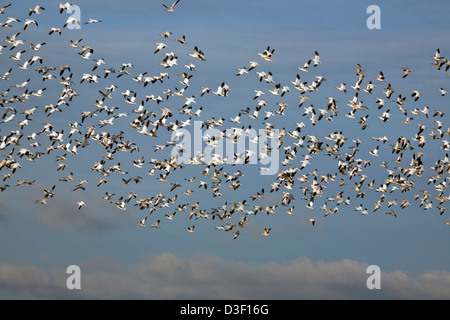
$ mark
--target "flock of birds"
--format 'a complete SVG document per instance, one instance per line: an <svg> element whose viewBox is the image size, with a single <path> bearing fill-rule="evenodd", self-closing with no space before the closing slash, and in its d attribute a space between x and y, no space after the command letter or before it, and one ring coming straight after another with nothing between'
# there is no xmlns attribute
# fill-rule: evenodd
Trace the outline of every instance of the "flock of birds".
<svg viewBox="0 0 450 320"><path fill-rule="evenodd" d="M145 72L136 72L133 63L125 62L118 68L108 65L105 59L95 58L95 48L83 44L83 38L67 43L92 71L78 77L69 65L52 66L51 61L39 55L49 40L27 44L21 37L33 27L39 28L39 21L33 19L46 8L37 6L29 9L27 19L7 17L1 25L3 31L20 24L23 30L6 36L0 51L2 69L8 60L14 62L0 77L0 83L4 86L13 74L22 70L36 73L40 79L11 84L0 96L3 113L0 126L0 168L4 183L0 188L3 193L10 189L15 175L22 169L26 161L50 161L54 156L57 164L56 172L70 172L51 187L44 188L42 197L35 202L46 206L58 192L58 184L74 183L72 191L89 190L97 173L96 188L102 188L103 199L121 210L135 207L146 214L138 218L138 226L160 228L163 219L172 220L175 215L184 215L191 222L186 230L193 233L198 218L220 221L216 229L232 233L235 240L253 215L296 214L295 204L303 200L307 209L319 209L323 217L345 210L368 215L379 210L396 218L398 212L416 203L424 210L436 210L443 216L448 196L450 161L448 156L450 128L444 125L445 110L422 107L408 108L415 103L420 103L422 94L418 89L406 95L399 94L382 72L374 78L367 75L361 65L355 65L356 85L338 84L335 97L327 97L328 102L318 106L308 102L327 80L322 76L314 76L313 82L302 81L300 74L307 74L322 63L318 51L296 69L300 72L288 83L283 84L266 68L272 61L276 50L268 46L233 75L242 79L253 76L257 83L271 87L270 91L259 88L250 92L256 107L243 109L228 120L224 117L202 118L203 107L194 108L206 94L227 99L233 90L223 81L216 89L208 87L192 88L190 82L196 71L196 63L207 63L206 54L195 45L186 64L179 62L179 55L168 50L172 32L160 33L162 40L155 43L154 55L163 57L160 66L164 72L152 75ZM265 153L278 152L284 156L280 160L281 168L268 186L258 187L258 191L239 201L222 201L217 207L203 208L200 200L207 198L221 199L225 189L233 191L232 197L243 197L241 182L246 173L242 166L226 164L226 159L215 156L211 162L205 162L205 154L192 155L189 165L178 162L184 146L174 140L158 144L164 133L180 138L180 130L189 128L193 120L201 120L206 128L218 128L220 133L216 136L203 136L205 145L214 146L222 139L234 140L258 124L263 126L266 137L273 137L275 125L268 122L270 118L283 119L287 112L293 112L296 123L290 131L285 125L279 132L276 146L265 145ZM76 104L84 85L97 88L98 97L90 110L82 110L77 121L61 126L61 120L48 122ZM387 126L409 126L411 136L378 136L369 138L377 143L375 148L363 154L361 150L366 143L364 133L369 126L382 126L385 122ZM104 154L90 153L94 159L89 180L70 171L67 161L76 158L80 149L103 148ZM326 132L328 124L342 118L360 125L361 135L353 139L345 135L344 130ZM26 108L50 91L42 83L59 82L62 88L59 98L52 104ZM130 189L141 183L157 183L155 179L168 189L168 193L143 197ZM437 48L430 63L438 70L449 70L450 63ZM107 189L108 181L117 177L131 191L120 195ZM113 79L142 85L143 91L154 93L145 95L130 89L119 90ZM429 157L422 151L431 140L439 147L432 154L437 159L428 169L424 163ZM325 174L313 166L313 159L321 156L334 162ZM153 89L173 78L172 68L179 78L175 85L160 93ZM133 132L143 138L146 146L158 140L151 151L128 139ZM371 208L361 202L369 192L375 192L378 199ZM59 37L69 22L70 17L62 28L53 27L48 30L48 37ZM280 196L280 200L269 205L261 204L267 194ZM187 166L200 169L199 176L186 177L184 170ZM233 154L246 166L251 152L246 149L244 154ZM326 135L317 137L308 130L322 125ZM295 91L300 99L293 107L285 99ZM339 188L348 185L353 187L331 194L325 193L333 184ZM119 132L113 132L119 119L128 119L128 127L121 126ZM112 163L119 154L131 156L128 162ZM16 186L35 185L36 180L17 180ZM147 174L131 177L127 165ZM382 153L394 156L393 161L376 161ZM318 214L304 218L313 226L318 223ZM368 175L369 169L378 166L382 169L373 178ZM272 106L263 98L270 95L280 100ZM174 40L181 46L188 46L185 35ZM60 15L72 5L67 3L58 5ZM414 70L404 67L403 78L412 76ZM172 13L179 0L169 6L163 5L166 11ZM80 211L88 205L81 199L75 204ZM5 16L11 3L0 8L0 16ZM182 100L178 108L173 108L175 96ZM260 234L268 237L272 228L265 228ZM349 103L341 104L341 98L350 94ZM90 19L85 24L99 24L102 20ZM98 87L100 81L111 81L107 87ZM438 88L439 95L445 96L448 92L443 88ZM416 184L430 186L426 189L416 190ZM163 151L170 149L175 152L158 157ZM195 201L180 201L181 197L191 197ZM364 103L362 97L373 99L373 103ZM164 216L157 216L157 210L165 212ZM385 87L383 91L375 89L381 85ZM117 96L124 104L116 101Z"/></svg>

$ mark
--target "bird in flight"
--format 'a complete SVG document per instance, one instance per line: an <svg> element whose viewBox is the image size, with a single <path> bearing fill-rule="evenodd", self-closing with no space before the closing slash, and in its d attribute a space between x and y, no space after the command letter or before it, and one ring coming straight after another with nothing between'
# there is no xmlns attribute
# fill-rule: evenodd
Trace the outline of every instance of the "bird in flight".
<svg viewBox="0 0 450 320"><path fill-rule="evenodd" d="M145 224L147 219L147 217L144 217L143 219L138 222L138 225L144 227L147 225Z"/></svg>
<svg viewBox="0 0 450 320"><path fill-rule="evenodd" d="M176 5L177 5L180 0L177 0L169 7L164 4L161 4L164 6L165 10L172 13L173 11L174 13L174 9Z"/></svg>
<svg viewBox="0 0 450 320"><path fill-rule="evenodd" d="M77 201L78 209L79 210L86 205L83 201L79 201L78 203Z"/></svg>
<svg viewBox="0 0 450 320"><path fill-rule="evenodd" d="M94 24L102 22L102 20L99 20L90 18L87 22L83 23L86 24Z"/></svg>

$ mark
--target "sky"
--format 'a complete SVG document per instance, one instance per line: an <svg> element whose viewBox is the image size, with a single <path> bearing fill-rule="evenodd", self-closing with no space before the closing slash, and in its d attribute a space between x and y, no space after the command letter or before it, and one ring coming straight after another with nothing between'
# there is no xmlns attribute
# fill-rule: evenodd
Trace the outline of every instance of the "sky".
<svg viewBox="0 0 450 320"><path fill-rule="evenodd" d="M448 57L450 25L446 16L450 5L445 1L322 1L319 7L315 1L228 1L226 7L221 2L180 0L173 13L165 12L162 1L141 1L71 2L80 8L81 29L62 27L72 14L58 10L58 1L15 1L0 16L2 24L12 17L20 20L0 29L2 39L15 35L25 43L12 50L6 41L0 57L0 75L13 68L8 80L0 80L0 92L10 89L3 99L23 95L24 89L13 87L29 79L28 93L45 88L41 97L30 96L23 102L3 103L3 113L11 106L18 112L12 121L0 123L1 139L18 129L24 133L19 145L9 145L0 151L2 161L11 151L22 167L0 184L10 186L0 194L0 298L8 299L450 299L450 258L447 247L450 229L447 202L439 204L437 184L449 184L448 165L437 183L429 183L435 163L444 161L447 152L443 146L449 135L434 139L430 135L441 121L443 131L448 131L448 95L442 96L438 89L449 88L450 79L444 65L440 71L430 64L438 47L443 57ZM173 146L155 152L155 147L172 141L171 132L161 126L156 137L144 136L129 126L141 101L149 94L163 97L164 102L145 101L145 109L156 114L152 119L156 121L165 107L172 110L167 122L184 121L190 117L179 112L187 98L195 96L192 112L202 108L201 116L192 115L184 143L195 143L194 122L224 118L223 130L233 127L251 128L260 134L268 122L277 130L293 131L303 121L301 136L315 136L330 146L329 134L340 131L347 139L338 153L350 153L356 139L361 140L356 156L372 163L360 173L369 176L364 184L365 198L357 197L353 187L360 177L336 176L346 183L329 182L310 209L297 180L292 190L281 187L278 192L270 192L270 185L287 166L282 165L284 149L274 154L275 175L261 175L262 163L223 165L222 172L243 174L237 191L222 179L221 196L212 196L213 179L200 173L205 166L186 163L170 172L165 183L158 180L160 170L149 176L150 159L167 160ZM44 132L35 141L42 145L33 148L27 137L50 122L57 133L64 129L63 144L74 145L84 137L78 132L69 137L70 124L81 121L81 112L96 110L95 103L112 83L118 87L103 104L127 116L115 118L113 125L100 126L100 121L112 117L101 111L78 126L83 134L91 124L97 132L123 133L125 141L134 142L139 151L116 152L105 168L119 163L127 175L112 171L104 185L96 187L102 175L91 168L106 155L104 147L92 139L87 147L79 147L76 155L57 150L32 162L16 154L22 147L38 153L51 144ZM416 152L423 152L424 174L407 178L415 183L412 192L386 191L382 209L372 211L381 194L366 187L370 180L382 185L388 171L407 166ZM58 66L70 65L73 83L70 87L79 95L60 107L64 111L48 115L43 106L58 103L63 87ZM422 134L427 136L426 146L404 151L403 163L396 163L391 147L399 136L414 138L420 124L426 126ZM212 219L213 209L245 200L249 209L277 205L275 213L245 214L237 209L231 220ZM353 99L357 64L362 66L365 77L362 87L371 80L374 94L359 91L359 98L369 109L356 111L355 119L347 118L349 100ZM296 178L316 170L319 177L337 172L337 160L321 152L312 155L309 166L297 172ZM323 119L313 126L304 108L327 109L327 97L335 97L340 112L331 122ZM135 201L160 194L177 200L151 213L134 205ZM309 84L321 76L325 79L318 90L304 93L309 99L299 108L300 92L291 85L297 74ZM67 289L67 266L78 265L81 271L81 290ZM351 205L339 205L339 212L325 216L321 206L337 207L330 199L340 192L351 197ZM255 89L264 91L264 104L256 122L241 111L256 106ZM134 191L137 195L123 211L103 198L105 192L114 193L113 201ZM381 289L369 289L366 285L371 264L381 269ZM177 211L177 205L198 203L210 217L189 217L189 210ZM369 5L378 5L381 29L368 29ZM166 72L171 76L146 86L132 79L142 73L147 77ZM183 96L164 96L167 89L182 89L180 73L192 74ZM381 110L377 108L376 98L382 98L388 82L396 91ZM404 98L408 116L412 116L411 126L400 122L406 118L394 102L399 95ZM285 115L276 115L264 121L265 111L276 110L278 101L288 103ZM178 58L178 65L166 69L160 65L165 55L173 52ZM297 69L319 52L321 63L305 72ZM432 208L425 210L413 196L431 193ZM44 81L36 68L55 66L54 79ZM245 228L237 227L227 232L218 228L246 216ZM24 119L23 111L37 107L30 124L21 129L18 123ZM136 105L126 104L121 94L127 90L137 91ZM270 94L276 83L291 87L284 97ZM34 203L55 185L55 196L45 205ZM307 150L299 147L290 165L298 168ZM258 71L272 72L275 83L259 82ZM212 94L223 82L230 87L228 98ZM256 55L268 47L275 49L271 63ZM23 71L17 66L36 54L42 58ZM261 64L247 74L237 76L238 68L248 67L251 60ZM80 82L83 74L100 75L98 83ZM205 62L190 57L195 46L205 53ZM79 57L83 45L94 48L89 60ZM287 207L280 204L284 190L295 197ZM128 75L117 77L123 63L133 63ZM368 126L364 131L355 121L368 114ZM392 116L386 123L376 118L389 108ZM123 184L122 179L142 177L142 183ZM35 19L38 24L23 30L24 19ZM27 14L36 4L44 7L40 14ZM410 112L429 106L430 116ZM133 167L133 160L146 159L144 168ZM282 149L297 141L286 135ZM419 90L423 95L415 102L410 90ZM411 205L401 210L400 199L410 199ZM32 51L29 45L46 42L39 51ZM96 59L105 59L105 64L92 71ZM62 34L47 34L52 26L61 28ZM9 57L24 49L21 62ZM114 68L116 73L104 78L104 68ZM264 197L252 201L251 196L264 189ZM168 46L155 54L156 43L162 42ZM360 205L369 209L367 216L354 209ZM241 112L241 124L228 121ZM78 48L71 48L68 43L82 38ZM390 140L384 144L371 138L385 136ZM17 185L18 180L34 181L34 185ZM85 178L84 190L72 190ZM415 70L403 79L404 67ZM208 189L199 188L199 181L208 181ZM59 181L73 172L72 182ZM346 82L347 93L335 89ZM445 113L442 117L432 115L437 108ZM378 157L368 154L379 145ZM382 71L387 82L375 80ZM202 87L211 88L211 92L201 96ZM260 235L265 228L271 228L269 236ZM85 24L89 19L99 19L99 23ZM185 35L186 45L175 41ZM147 216L145 228L137 223ZM84 201L87 205L78 210L78 201ZM164 217L176 211L173 221ZM0 170L1 175L11 173L5 167ZM388 200L399 203L388 209ZM182 184L172 192L171 183ZM184 67L193 62L196 71ZM62 161L68 168L56 170ZM150 227L160 219L160 228ZM181 193L192 188L192 196ZM66 153L65 161L55 159ZM194 224L194 233L185 231ZM161 37L168 30L171 38ZM184 179L196 177L192 184ZM395 210L396 217L385 213ZM285 213L293 205L293 214ZM447 210L440 215L439 206ZM241 233L234 239L235 229ZM380 166L386 160L387 169Z"/></svg>

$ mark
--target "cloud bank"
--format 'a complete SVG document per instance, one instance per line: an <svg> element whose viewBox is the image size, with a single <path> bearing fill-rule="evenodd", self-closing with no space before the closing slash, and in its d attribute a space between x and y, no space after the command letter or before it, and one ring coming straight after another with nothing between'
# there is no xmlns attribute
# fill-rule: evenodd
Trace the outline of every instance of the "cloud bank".
<svg viewBox="0 0 450 320"><path fill-rule="evenodd" d="M400 271L381 273L381 289L369 290L366 285L368 277L367 264L350 260L345 260L334 262L312 261L307 258L300 258L283 264L270 262L259 264L231 261L211 255L198 255L188 258L181 258L169 253L164 253L134 264L123 265L107 258L95 258L80 264L81 272L81 290L70 290L66 288L66 281L69 276L64 269L45 270L31 265L19 265L12 263L0 263L0 296L27 299L155 299L209 299L242 300L248 299L261 300L266 299L273 300L284 299L291 300L336 299L450 299L450 273L446 271L431 271L416 275L409 275Z"/></svg>

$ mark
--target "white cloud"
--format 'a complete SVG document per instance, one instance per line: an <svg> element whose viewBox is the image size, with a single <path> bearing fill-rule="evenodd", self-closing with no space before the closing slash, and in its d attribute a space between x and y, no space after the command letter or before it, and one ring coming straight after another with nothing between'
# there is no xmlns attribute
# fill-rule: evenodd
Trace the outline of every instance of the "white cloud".
<svg viewBox="0 0 450 320"><path fill-rule="evenodd" d="M180 258L170 253L164 253L135 264L124 265L105 258L96 258L80 264L81 270L81 290L72 291L65 288L67 275L64 270L46 270L30 265L0 264L0 292L10 295L50 299L231 299L235 300L246 299L299 299L450 299L450 273L446 271L431 271L412 276L400 271L381 273L381 289L369 290L366 286L368 264L350 260L344 260L335 262L313 261L307 258L300 258L283 264L270 262L258 264L233 261L210 255L199 255L189 258Z"/></svg>

